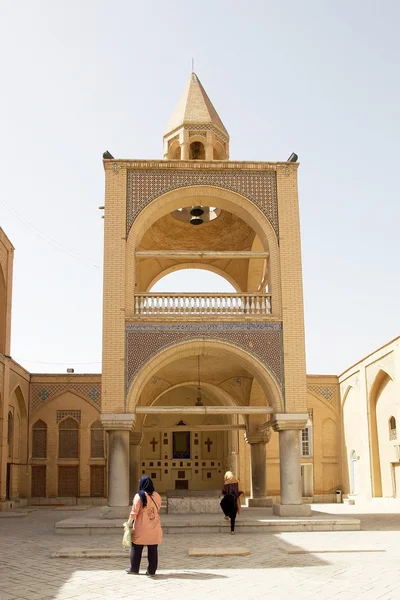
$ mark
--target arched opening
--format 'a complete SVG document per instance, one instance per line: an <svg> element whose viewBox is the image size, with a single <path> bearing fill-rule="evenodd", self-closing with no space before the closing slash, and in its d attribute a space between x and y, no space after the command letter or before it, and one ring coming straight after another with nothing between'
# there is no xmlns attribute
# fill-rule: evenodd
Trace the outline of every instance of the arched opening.
<svg viewBox="0 0 400 600"><path fill-rule="evenodd" d="M168 258L168 250L205 251L252 251L254 239L257 235L260 241L256 251L268 252L268 272L265 268L259 269L261 278L267 273L268 281L256 281L248 276L249 263L255 263L255 259L245 259L207 260L207 265L216 266L236 281L241 290L246 291L249 284L256 290L260 286L260 293L265 293L266 287L272 300L272 315L279 317L281 312L281 305L279 279L279 252L277 238L271 224L262 212L248 199L234 192L210 186L192 186L168 192L152 201L137 217L128 235L127 244L127 256L126 279L127 295L126 314L133 317L135 313L135 294L143 294L158 277L166 270L176 266L183 261ZM211 206L221 210L219 218L195 228L174 218L171 213L181 208L195 205ZM154 258L143 256L149 251L158 253L158 249L163 251L166 258L161 255ZM135 259L135 252L142 252L142 257ZM265 263L265 259L259 259L259 263ZM201 259L204 265L205 259Z"/></svg>
<svg viewBox="0 0 400 600"><path fill-rule="evenodd" d="M39 420L32 426L32 458L47 458L47 424L43 420Z"/></svg>
<svg viewBox="0 0 400 600"><path fill-rule="evenodd" d="M188 292L199 293L230 292L234 293L238 290L224 277L203 268L200 266L195 269L180 269L163 276L152 286L151 291L156 292Z"/></svg>
<svg viewBox="0 0 400 600"><path fill-rule="evenodd" d="M198 141L195 141L190 144L189 157L190 160L205 160L205 149L203 143L202 143Z"/></svg>
<svg viewBox="0 0 400 600"><path fill-rule="evenodd" d="M396 419L392 415L389 421L389 437L390 441L394 441L397 440L397 436Z"/></svg>
<svg viewBox="0 0 400 600"><path fill-rule="evenodd" d="M390 439L391 431L388 437L388 421L390 423L389 415L393 415L395 393L393 380L386 372L380 369L376 376L371 389L369 401L370 413L370 446L372 469L373 497L391 497L394 495L393 482L392 462L397 460L394 447Z"/></svg>
<svg viewBox="0 0 400 600"><path fill-rule="evenodd" d="M6 333L6 320L7 316L6 303L6 289L5 280L2 268L0 267L0 353L5 355Z"/></svg>

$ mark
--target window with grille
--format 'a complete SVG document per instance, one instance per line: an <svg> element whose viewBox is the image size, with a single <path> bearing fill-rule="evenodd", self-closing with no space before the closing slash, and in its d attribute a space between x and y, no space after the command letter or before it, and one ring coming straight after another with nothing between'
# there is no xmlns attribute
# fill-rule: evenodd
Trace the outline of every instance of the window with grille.
<svg viewBox="0 0 400 600"><path fill-rule="evenodd" d="M390 429L390 440L392 441L397 439L396 421L395 417L392 416L390 419L389 425Z"/></svg>
<svg viewBox="0 0 400 600"><path fill-rule="evenodd" d="M31 476L31 497L46 497L46 466L32 466Z"/></svg>
<svg viewBox="0 0 400 600"><path fill-rule="evenodd" d="M8 415L8 423L7 436L8 454L8 458L12 458L13 454L13 416L11 412L9 412Z"/></svg>
<svg viewBox="0 0 400 600"><path fill-rule="evenodd" d="M71 459L74 458L79 458L79 424L75 419L68 417L59 423L59 458Z"/></svg>
<svg viewBox="0 0 400 600"><path fill-rule="evenodd" d="M312 455L312 428L309 424L306 428L301 431L301 456L304 457L311 457Z"/></svg>
<svg viewBox="0 0 400 600"><path fill-rule="evenodd" d="M59 466L58 469L58 497L78 497L79 493L79 468L76 466Z"/></svg>
<svg viewBox="0 0 400 600"><path fill-rule="evenodd" d="M102 424L98 419L91 427L91 458L104 458L104 430Z"/></svg>
<svg viewBox="0 0 400 600"><path fill-rule="evenodd" d="M105 471L103 466L96 466L90 466L90 495L93 497L104 497L104 473Z"/></svg>
<svg viewBox="0 0 400 600"><path fill-rule="evenodd" d="M33 425L32 432L32 458L47 458L47 426L45 422L40 420Z"/></svg>

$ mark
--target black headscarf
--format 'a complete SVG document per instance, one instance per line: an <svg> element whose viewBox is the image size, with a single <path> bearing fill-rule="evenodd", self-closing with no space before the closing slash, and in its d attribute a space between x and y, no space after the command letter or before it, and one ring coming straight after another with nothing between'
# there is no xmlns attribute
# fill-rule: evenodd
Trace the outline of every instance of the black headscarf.
<svg viewBox="0 0 400 600"><path fill-rule="evenodd" d="M143 476L140 478L139 485L139 489L138 494L140 497L142 501L143 507L146 507L147 503L146 493L150 495L150 496L153 494L154 490L154 486L152 481L150 477L148 476Z"/></svg>

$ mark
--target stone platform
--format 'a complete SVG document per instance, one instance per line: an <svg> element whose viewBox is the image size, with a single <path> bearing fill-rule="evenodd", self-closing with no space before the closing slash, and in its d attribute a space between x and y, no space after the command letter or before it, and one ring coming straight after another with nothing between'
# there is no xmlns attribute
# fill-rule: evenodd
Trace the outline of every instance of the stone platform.
<svg viewBox="0 0 400 600"><path fill-rule="evenodd" d="M221 490L215 490L193 491L187 490L169 490L166 492L167 508L167 514L178 514L182 515L189 514L221 514L220 502L221 500Z"/></svg>
<svg viewBox="0 0 400 600"><path fill-rule="evenodd" d="M254 533L314 531L358 531L360 527L360 520L351 518L344 518L337 515L322 514L314 511L310 517L288 517L284 518L273 515L271 508L243 508L241 513L236 522L235 533ZM223 519L223 514L188 514L184 515L170 514L163 515L161 520L164 534L201 534L230 533L229 523ZM66 519L55 523L55 532L60 535L119 535L122 539L123 528L122 530L123 519L102 519L98 509L90 509L84 515Z"/></svg>

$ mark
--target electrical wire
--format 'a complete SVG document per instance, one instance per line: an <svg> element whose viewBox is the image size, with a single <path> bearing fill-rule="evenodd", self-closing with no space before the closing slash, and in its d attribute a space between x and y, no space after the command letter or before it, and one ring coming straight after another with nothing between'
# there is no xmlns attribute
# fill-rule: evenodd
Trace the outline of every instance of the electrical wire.
<svg viewBox="0 0 400 600"><path fill-rule="evenodd" d="M11 212L27 227L37 235L45 241L60 251L76 259L86 263L90 265L95 268L100 269L100 266L96 264L90 259L79 254L73 250L65 246L54 240L45 234L41 232L33 225L10 206L6 202L0 198L0 202Z"/></svg>
<svg viewBox="0 0 400 600"><path fill-rule="evenodd" d="M27 359L11 357L18 363L23 362L27 362L36 364L57 365L71 364L76 365L86 365L97 364L101 364L101 361L87 362L66 361L62 362L56 362L36 361Z"/></svg>

